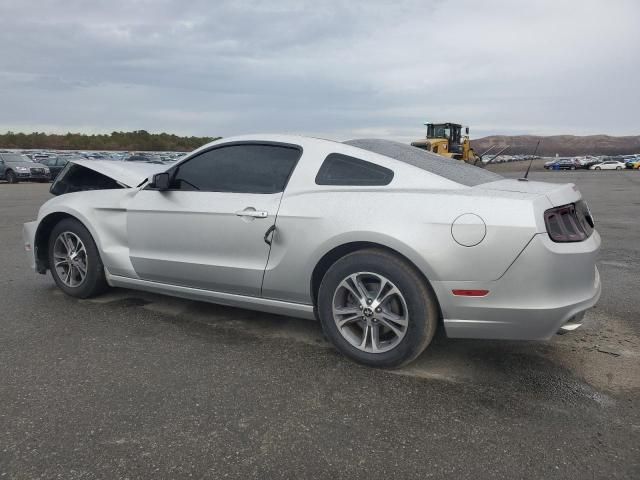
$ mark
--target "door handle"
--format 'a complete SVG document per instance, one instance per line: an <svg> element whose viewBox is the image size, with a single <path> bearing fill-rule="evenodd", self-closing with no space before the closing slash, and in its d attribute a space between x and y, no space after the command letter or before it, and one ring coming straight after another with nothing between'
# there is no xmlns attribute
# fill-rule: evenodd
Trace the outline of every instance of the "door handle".
<svg viewBox="0 0 640 480"><path fill-rule="evenodd" d="M276 230L276 226L275 225L271 225L266 232L264 236L264 241L267 245L271 246L273 237L270 238L270 235Z"/></svg>
<svg viewBox="0 0 640 480"><path fill-rule="evenodd" d="M235 215L243 217L262 218L267 218L268 216L268 212L266 211L254 210L256 209L252 207L248 207L243 210L237 211L236 210Z"/></svg>

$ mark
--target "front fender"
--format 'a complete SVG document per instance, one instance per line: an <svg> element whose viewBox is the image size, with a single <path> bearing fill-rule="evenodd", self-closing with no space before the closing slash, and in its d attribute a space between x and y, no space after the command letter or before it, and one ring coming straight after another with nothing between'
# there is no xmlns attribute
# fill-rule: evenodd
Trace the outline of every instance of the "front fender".
<svg viewBox="0 0 640 480"><path fill-rule="evenodd" d="M38 217L35 238L35 245L42 247L42 243L48 236L44 234L51 229L61 215L74 218L83 224L88 230L95 242L105 268L112 273L128 276L137 277L130 262L128 244L126 224L126 206L131 198L137 193L137 189L119 189L115 190L107 190L76 192L59 196L48 201L41 207Z"/></svg>

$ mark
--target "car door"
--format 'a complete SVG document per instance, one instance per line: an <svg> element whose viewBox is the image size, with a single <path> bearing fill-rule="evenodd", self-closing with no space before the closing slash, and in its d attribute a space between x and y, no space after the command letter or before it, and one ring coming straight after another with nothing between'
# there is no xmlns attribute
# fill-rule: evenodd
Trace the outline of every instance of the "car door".
<svg viewBox="0 0 640 480"><path fill-rule="evenodd" d="M182 162L169 171L171 176L170 188L165 191L155 190L152 185L138 192L128 206L127 225L131 263L138 276L146 280L209 290L253 296L259 296L270 249L269 235L273 229L284 188L301 154L301 149L294 145L270 143L232 143L214 147Z"/></svg>

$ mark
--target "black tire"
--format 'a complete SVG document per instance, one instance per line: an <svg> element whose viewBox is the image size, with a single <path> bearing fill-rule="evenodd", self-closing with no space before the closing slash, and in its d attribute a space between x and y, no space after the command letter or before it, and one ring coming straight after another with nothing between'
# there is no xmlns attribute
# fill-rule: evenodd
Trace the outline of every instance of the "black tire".
<svg viewBox="0 0 640 480"><path fill-rule="evenodd" d="M622 170L622 167L618 166L617 165L616 170Z"/></svg>
<svg viewBox="0 0 640 480"><path fill-rule="evenodd" d="M434 336L439 318L439 309L436 297L430 286L413 266L398 256L380 249L371 248L357 251L343 257L334 263L325 274L319 289L317 309L323 331L327 337L339 351L354 361L371 367L384 368L398 368L411 362L423 352ZM408 312L408 324L406 333L399 343L390 350L382 353L372 353L361 350L349 343L339 331L333 316L333 303L336 290L343 279L356 272L369 272L384 276L398 288L405 300Z"/></svg>
<svg viewBox="0 0 640 480"><path fill-rule="evenodd" d="M595 167L595 170L601 170L601 167Z"/></svg>
<svg viewBox="0 0 640 480"><path fill-rule="evenodd" d="M10 170L5 173L5 177L8 183L13 184L18 183L18 181L17 177L13 171Z"/></svg>
<svg viewBox="0 0 640 480"><path fill-rule="evenodd" d="M98 295L108 288L104 272L104 267L95 243L90 233L82 223L75 219L67 218L59 222L52 230L48 243L48 259L52 277L59 288L68 295L78 298L89 298ZM78 236L84 245L86 250L86 267L87 272L83 281L77 286L73 287L66 285L60 277L60 274L54 266L53 254L55 241L62 232L70 232Z"/></svg>

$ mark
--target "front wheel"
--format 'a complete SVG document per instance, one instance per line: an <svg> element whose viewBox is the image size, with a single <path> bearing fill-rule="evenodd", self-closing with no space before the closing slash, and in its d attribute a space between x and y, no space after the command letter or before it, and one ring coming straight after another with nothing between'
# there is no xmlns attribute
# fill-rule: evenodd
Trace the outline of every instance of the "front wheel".
<svg viewBox="0 0 640 480"><path fill-rule="evenodd" d="M58 287L68 295L79 298L87 298L97 295L106 289L107 285L104 272L104 268L96 245L91 235L84 225L75 219L68 218L61 221L53 228L49 240L48 250L49 266L53 278Z"/></svg>
<svg viewBox="0 0 640 480"><path fill-rule="evenodd" d="M318 312L324 333L339 351L355 361L369 366L383 368L397 368L414 360L429 344L436 330L439 312L435 295L426 281L413 266L397 256L383 250L365 249L346 255L331 266L321 282L318 298Z"/></svg>
<svg viewBox="0 0 640 480"><path fill-rule="evenodd" d="M13 171L9 171L7 172L6 173L6 179L8 183L13 184L18 183L18 180L16 175Z"/></svg>

